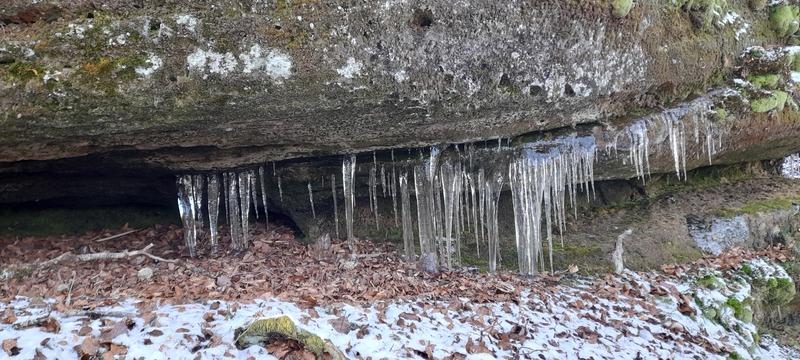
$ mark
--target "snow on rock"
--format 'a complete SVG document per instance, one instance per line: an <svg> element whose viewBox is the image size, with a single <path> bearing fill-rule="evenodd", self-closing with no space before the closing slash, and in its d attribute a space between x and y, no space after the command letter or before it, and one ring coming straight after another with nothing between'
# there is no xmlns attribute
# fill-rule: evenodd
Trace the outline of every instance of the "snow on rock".
<svg viewBox="0 0 800 360"><path fill-rule="evenodd" d="M159 57L153 54L149 54L147 59L145 61L145 66L135 68L136 73L141 76L148 77L150 76L163 65L163 60Z"/></svg>
<svg viewBox="0 0 800 360"><path fill-rule="evenodd" d="M260 45L254 44L247 51L235 56L232 52L220 53L210 50L197 49L187 56L187 68L192 71L202 72L204 80L210 74L225 76L235 71L239 68L243 74L265 74L278 84L291 77L293 64L292 59L289 55L277 49L263 49Z"/></svg>
<svg viewBox="0 0 800 360"><path fill-rule="evenodd" d="M104 316L93 317L49 313L60 320L60 331L51 334L35 327L17 330L10 324L0 323L0 340L16 338L21 352L18 359L32 358L38 350L48 358L73 358L77 356L74 346L88 337L98 337L109 324L129 316L134 321L131 329L112 338L113 343L127 348L127 357L152 359L237 358L272 358L263 347L255 346L242 350L234 348L234 330L260 318L288 316L300 327L328 340L352 358L418 358L427 353L438 359L458 353L473 358L575 359L582 358L650 359L663 358L691 358L724 359L733 352L743 359L757 358L784 359L797 358L798 353L764 336L760 346L753 346L756 330L753 325L738 318L732 307L718 304L726 299L750 295L750 286L741 280L724 281L718 272L708 271L720 280L698 285L699 276L676 279L655 274L626 272L618 277L608 276L602 279L574 278L571 285L555 285L550 288L525 290L514 302L478 303L455 297L451 301L409 300L358 305L338 304L304 309L294 303L272 299L239 304L215 301L178 305L160 305L151 310L133 300L93 311ZM35 305L27 298L19 298L8 303L0 303L0 314L14 313L18 324L47 314L56 301L51 300ZM780 267L763 260L754 260L747 265L772 276L783 276ZM713 317L703 315L703 307L718 305L719 312ZM40 345L48 337L47 346Z"/></svg>
<svg viewBox="0 0 800 360"><path fill-rule="evenodd" d="M292 60L290 56L276 49L270 49L264 52L259 45L255 44L246 52L238 55L244 67L243 72L247 74L257 71L262 71L275 80L287 79L291 76Z"/></svg>
<svg viewBox="0 0 800 360"><path fill-rule="evenodd" d="M793 179L800 179L800 154L794 154L784 158L781 168L781 172L783 177ZM794 74L798 74L798 78L800 78L800 73L794 72L793 77L795 76Z"/></svg>
<svg viewBox="0 0 800 360"><path fill-rule="evenodd" d="M213 74L225 75L233 71L238 64L233 54L229 52L224 53L220 53L209 50L197 49L187 56L187 69L198 71L204 73L203 78L207 77L206 72Z"/></svg>
<svg viewBox="0 0 800 360"><path fill-rule="evenodd" d="M711 219L710 224L690 224L689 232L692 237L699 248L705 252L714 255L719 255L725 251L734 247L744 244L749 238L750 231L747 220L744 216L740 215L732 218L715 218Z"/></svg>
<svg viewBox="0 0 800 360"><path fill-rule="evenodd" d="M351 79L358 75L360 75L363 67L363 64L359 61L358 61L353 57L349 57L346 64L336 70L339 75L347 79Z"/></svg>
<svg viewBox="0 0 800 360"><path fill-rule="evenodd" d="M181 14L174 17L176 24L180 25L187 30L192 33L194 33L198 24L197 18L192 15L188 14Z"/></svg>

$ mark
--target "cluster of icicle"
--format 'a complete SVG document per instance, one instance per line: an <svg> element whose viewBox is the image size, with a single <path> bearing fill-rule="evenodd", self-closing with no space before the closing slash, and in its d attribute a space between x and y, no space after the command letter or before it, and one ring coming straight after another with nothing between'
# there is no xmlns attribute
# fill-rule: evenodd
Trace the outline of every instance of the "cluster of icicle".
<svg viewBox="0 0 800 360"><path fill-rule="evenodd" d="M472 144L431 147L429 151L419 150L419 161L395 162L393 150L390 164L379 164L373 152L372 161L366 161L369 205L376 228L381 227L379 197L390 197L395 226L402 229L404 256L410 260L421 254L433 258L440 267L449 268L460 267L464 246L473 245L477 254L487 259L490 271L496 271L500 259L498 209L501 193L509 189L513 206L517 260L521 274L530 274L553 269L553 252L556 233L563 234L569 206L576 217L576 198L583 192L589 200L594 194L594 165L598 150L596 137L571 135L550 140L516 145L498 140L498 147ZM259 217L259 200L266 221L268 207L264 166L254 169L202 175L178 175L178 203L185 230L185 241L191 255L195 256L198 236L203 230L204 219L208 219L208 242L213 248L220 244L217 226L220 203L224 208L233 250L242 250L248 247L250 209ZM628 150L622 161L633 165L638 177L644 180L650 173L649 159L653 144L668 144L678 178L686 178L687 133L693 130L695 143L705 140L704 150L710 161L720 146L721 138L709 117L711 104L704 100L697 100L682 108L662 112L639 120L612 139L604 139L606 154L616 154L619 142ZM342 160L341 187L337 187L337 174L329 174L336 236L340 238L339 199L344 200L344 223L347 241L351 248L355 240L354 228L357 155L345 155ZM310 182L308 188L311 214L316 218L318 210L314 203L314 190ZM478 163L486 151L493 154L494 164ZM275 182L282 202L283 193L279 175Z"/></svg>
<svg viewBox="0 0 800 360"><path fill-rule="evenodd" d="M670 109L637 120L608 145L608 150L616 153L619 136L627 135L628 145L628 156L624 160L629 161L634 167L638 178L644 181L650 173L650 167L649 160L651 143L668 143L673 160L676 174L679 179L686 179L686 160L687 132L691 131L695 144L705 141L705 145L702 152L695 152L698 159L704 152L711 166L713 157L722 145L722 137L712 119L712 104L708 99L700 98L680 108ZM654 128L661 129L660 133L653 133Z"/></svg>

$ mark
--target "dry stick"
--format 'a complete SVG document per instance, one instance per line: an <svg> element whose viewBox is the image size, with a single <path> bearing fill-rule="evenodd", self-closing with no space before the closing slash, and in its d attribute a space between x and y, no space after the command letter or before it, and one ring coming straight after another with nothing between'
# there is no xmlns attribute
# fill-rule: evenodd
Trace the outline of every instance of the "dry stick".
<svg viewBox="0 0 800 360"><path fill-rule="evenodd" d="M140 231L139 229L135 229L126 232L114 235L96 240L94 241L99 242L103 242L115 239Z"/></svg>
<svg viewBox="0 0 800 360"><path fill-rule="evenodd" d="M86 261L122 259L137 256L146 256L152 259L168 263L175 263L177 260L167 260L151 254L148 251L154 246L152 243L140 250L116 252L103 252L83 254L77 255L71 252L67 252L53 259L34 265L34 267L48 267L67 261L75 262Z"/></svg>

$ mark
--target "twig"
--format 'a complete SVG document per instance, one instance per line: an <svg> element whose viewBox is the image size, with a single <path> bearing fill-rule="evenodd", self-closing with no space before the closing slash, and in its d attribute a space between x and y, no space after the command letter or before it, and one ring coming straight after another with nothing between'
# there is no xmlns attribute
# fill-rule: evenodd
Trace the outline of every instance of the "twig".
<svg viewBox="0 0 800 360"><path fill-rule="evenodd" d="M68 306L70 306L71 302L72 293L75 281L76 273L73 269L72 276L72 278L70 282L69 287L68 295L65 301L65 305Z"/></svg>
<svg viewBox="0 0 800 360"><path fill-rule="evenodd" d="M86 261L105 260L121 259L138 256L146 256L152 259L173 264L177 260L169 260L158 257L149 253L149 250L154 246L152 243L142 249L131 251L126 250L121 252L103 252L83 254L77 255L71 252L67 252L55 258L35 265L35 267L47 267L55 265L65 261L76 262Z"/></svg>
<svg viewBox="0 0 800 360"><path fill-rule="evenodd" d="M103 242L119 238L136 232L140 231L139 229L135 229L126 232L114 235L96 240L94 241L99 242Z"/></svg>
<svg viewBox="0 0 800 360"><path fill-rule="evenodd" d="M18 323L13 324L12 327L15 330L21 330L33 327L41 326L45 321L51 317L51 312L49 310L47 314Z"/></svg>

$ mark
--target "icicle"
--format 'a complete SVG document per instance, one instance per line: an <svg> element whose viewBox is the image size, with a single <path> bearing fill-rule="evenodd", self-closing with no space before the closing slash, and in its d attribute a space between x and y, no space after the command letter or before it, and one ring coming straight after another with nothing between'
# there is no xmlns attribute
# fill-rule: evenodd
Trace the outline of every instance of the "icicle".
<svg viewBox="0 0 800 360"><path fill-rule="evenodd" d="M395 226L399 226L398 218L397 203L397 178L395 166L394 150L391 150L391 158L392 164L391 168L392 172L391 174L390 189L390 193L392 198L393 214L394 218Z"/></svg>
<svg viewBox="0 0 800 360"><path fill-rule="evenodd" d="M385 165L381 164L380 170L381 176L381 185L383 198L386 198L387 194L387 182L386 178Z"/></svg>
<svg viewBox="0 0 800 360"><path fill-rule="evenodd" d="M355 237L353 233L354 199L354 184L356 160L356 155L351 155L343 159L342 171L343 177L343 191L345 202L345 214L346 226L348 245L351 251L354 251Z"/></svg>
<svg viewBox="0 0 800 360"><path fill-rule="evenodd" d="M410 205L410 198L408 186L408 172L404 172L400 174L399 182L401 197L402 227L404 244L404 251L406 259L410 261L414 259L415 253L414 244L413 223Z"/></svg>
<svg viewBox="0 0 800 360"><path fill-rule="evenodd" d="M208 190L207 203L209 222L210 245L215 249L218 245L219 241L218 230L218 223L220 192L219 176L216 174L209 174L207 177Z"/></svg>
<svg viewBox="0 0 800 360"><path fill-rule="evenodd" d="M647 124L645 120L642 120L635 123L627 129L630 140L629 153L629 159L634 166L636 171L637 177L644 181L646 175L650 176L649 157L649 141L648 137Z"/></svg>
<svg viewBox="0 0 800 360"><path fill-rule="evenodd" d="M196 229L199 230L203 228L204 224L202 209L203 199L203 189L205 189L205 176L201 175L192 175L194 203L195 213Z"/></svg>
<svg viewBox="0 0 800 360"><path fill-rule="evenodd" d="M514 211L515 236L520 274L532 274L545 267L545 259L542 242L544 233L547 242L550 271L553 272L553 228L557 226L561 234L565 225L565 199L568 193L574 209L575 194L576 190L586 191L588 197L593 188L594 175L593 166L597 149L593 137L582 137L570 136L553 141L536 144L547 148L545 153L538 152L533 148L525 148L510 165L508 173ZM634 160L640 158L632 156Z"/></svg>
<svg viewBox="0 0 800 360"><path fill-rule="evenodd" d="M253 206L254 214L257 221L259 219L258 210L258 192L257 179L254 172L252 175L254 175L249 177L250 182L249 187L251 190L251 201Z"/></svg>
<svg viewBox="0 0 800 360"><path fill-rule="evenodd" d="M336 239L340 239L339 225L338 212L338 202L337 197L335 175L331 175L331 188L333 201L334 213L334 219L336 235Z"/></svg>
<svg viewBox="0 0 800 360"><path fill-rule="evenodd" d="M428 197L431 186L427 179L425 165L414 167L415 194L416 198L420 247L420 256L424 257L428 256L433 259L436 264L438 261L436 255L434 230L433 229L432 212L431 207L434 201Z"/></svg>
<svg viewBox="0 0 800 360"><path fill-rule="evenodd" d="M377 179L376 175L377 169L376 164L374 164L370 167L369 174L369 190L370 202L371 210L375 218L375 225L377 231L379 228L378 199L377 201ZM373 155L374 158L374 152Z"/></svg>
<svg viewBox="0 0 800 360"><path fill-rule="evenodd" d="M249 217L251 197L250 179L254 176L253 171L244 171L238 174L239 188L239 201L241 221L240 223L241 229L239 233L240 237L237 242L236 250L241 250L246 249L249 245Z"/></svg>
<svg viewBox="0 0 800 360"><path fill-rule="evenodd" d="M281 178L279 175L277 178L277 184L279 192L279 198L281 202L282 204L283 202L283 198L282 183Z"/></svg>
<svg viewBox="0 0 800 360"><path fill-rule="evenodd" d="M494 176L485 183L487 220L487 237L489 260L489 271L494 273L497 269L499 238L498 211L498 205L503 183L503 177L501 173L497 172Z"/></svg>
<svg viewBox="0 0 800 360"><path fill-rule="evenodd" d="M242 231L240 204L240 198L239 183L237 174L232 172L228 172L223 176L225 176L227 199L228 207L227 207L229 219L229 227L231 239L231 247L235 250L243 250L242 237Z"/></svg>
<svg viewBox="0 0 800 360"><path fill-rule="evenodd" d="M316 219L316 216L314 203L312 186L310 182L309 182L307 187L308 187L309 198L311 207L312 213L313 218Z"/></svg>
<svg viewBox="0 0 800 360"><path fill-rule="evenodd" d="M196 200L194 184L191 175L182 175L177 177L176 183L178 191L178 206L184 230L184 240L190 256L194 257L196 254L196 239L197 235L196 218Z"/></svg>
<svg viewBox="0 0 800 360"><path fill-rule="evenodd" d="M262 200L264 211L264 217L265 223L268 228L269 225L269 220L268 205L266 189L265 178L265 171L262 165L259 169L259 173L261 188Z"/></svg>

